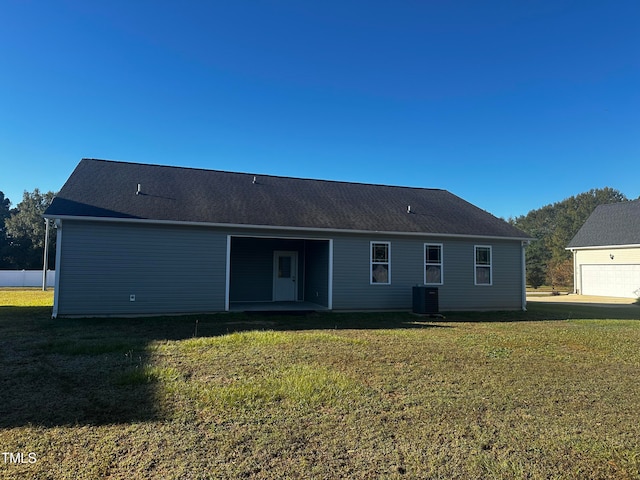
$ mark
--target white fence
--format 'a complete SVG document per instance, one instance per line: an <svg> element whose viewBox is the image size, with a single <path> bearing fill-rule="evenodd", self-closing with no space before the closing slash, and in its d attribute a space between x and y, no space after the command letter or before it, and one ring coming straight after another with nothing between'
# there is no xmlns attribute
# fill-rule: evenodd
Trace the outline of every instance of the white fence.
<svg viewBox="0 0 640 480"><path fill-rule="evenodd" d="M0 287L42 287L43 278L43 274L42 270L0 270ZM55 270L47 270L47 287L55 287Z"/></svg>

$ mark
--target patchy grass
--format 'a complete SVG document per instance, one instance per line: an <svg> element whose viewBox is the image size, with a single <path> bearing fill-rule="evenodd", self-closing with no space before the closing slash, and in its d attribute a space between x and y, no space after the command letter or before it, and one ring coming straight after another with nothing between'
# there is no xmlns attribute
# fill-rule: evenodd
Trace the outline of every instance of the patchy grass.
<svg viewBox="0 0 640 480"><path fill-rule="evenodd" d="M297 364L276 369L262 375L237 378L232 382L226 382L207 384L203 383L199 384L181 385L179 391L186 393L196 403L198 410L211 410L211 414L222 415L228 419L240 415L250 414L259 409L267 409L276 403L280 407L296 411L316 409L320 407L343 408L358 400L361 388L356 381L337 371L324 367Z"/></svg>
<svg viewBox="0 0 640 480"><path fill-rule="evenodd" d="M18 288L0 287L0 307L50 307L53 303L53 297L54 291L50 289L46 291L42 291L41 289L31 288L26 289Z"/></svg>
<svg viewBox="0 0 640 480"><path fill-rule="evenodd" d="M597 307L533 304L528 312L451 313L443 322L404 313L330 314L266 318L237 314L139 319L50 320L50 310L34 299L33 306L15 290L10 304L0 289L0 444L1 452L35 453L36 463L11 463L0 456L0 478L112 479L303 478L419 478L640 479L640 310L635 307Z"/></svg>

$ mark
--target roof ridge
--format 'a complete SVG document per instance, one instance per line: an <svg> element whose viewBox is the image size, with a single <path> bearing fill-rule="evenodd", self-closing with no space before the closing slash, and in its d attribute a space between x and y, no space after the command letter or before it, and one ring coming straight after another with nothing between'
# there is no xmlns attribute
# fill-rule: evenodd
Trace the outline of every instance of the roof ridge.
<svg viewBox="0 0 640 480"><path fill-rule="evenodd" d="M640 204L640 197L639 199L633 200L622 200L617 202L613 202L599 205L595 208L606 207L615 207L619 205L630 205L636 203Z"/></svg>
<svg viewBox="0 0 640 480"><path fill-rule="evenodd" d="M399 188L417 190L426 190L446 192L452 194L448 190L440 188L412 186L388 184L327 179L322 179L307 177L300 177L270 174L251 172L244 172L196 167L181 166L136 162L118 160L89 158L82 158L81 161L90 161L120 164L154 167L173 169L190 170L237 175L243 175L272 178L294 180L317 182L324 182L336 184L358 185L367 186L395 188Z"/></svg>

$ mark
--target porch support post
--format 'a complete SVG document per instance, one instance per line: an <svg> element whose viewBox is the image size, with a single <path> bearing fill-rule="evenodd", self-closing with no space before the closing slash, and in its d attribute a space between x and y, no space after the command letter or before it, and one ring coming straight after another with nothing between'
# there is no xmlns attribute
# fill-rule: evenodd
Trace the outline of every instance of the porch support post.
<svg viewBox="0 0 640 480"><path fill-rule="evenodd" d="M328 271L328 304L327 306L329 310L333 310L333 239L329 239L329 243L328 246L329 250Z"/></svg>
<svg viewBox="0 0 640 480"><path fill-rule="evenodd" d="M225 311L229 311L230 307L230 273L231 251L231 242L232 238L231 235L227 235L226 260L225 285Z"/></svg>
<svg viewBox="0 0 640 480"><path fill-rule="evenodd" d="M522 311L527 311L526 288L526 247L529 242L524 240L521 245L522 278Z"/></svg>
<svg viewBox="0 0 640 480"><path fill-rule="evenodd" d="M54 303L52 313L52 317L53 319L57 318L59 307L59 296L61 288L61 280L60 282L62 268L61 263L62 235L62 220L60 219L55 220L56 234L56 247L55 276L54 299Z"/></svg>
<svg viewBox="0 0 640 480"><path fill-rule="evenodd" d="M49 218L45 218L45 235L43 261L42 286L42 290L45 291L47 290L47 271L48 267L49 233L50 223Z"/></svg>
<svg viewBox="0 0 640 480"><path fill-rule="evenodd" d="M577 283L578 279L578 274L576 260L577 253L575 249L571 249L573 266L573 293L576 294L578 293Z"/></svg>

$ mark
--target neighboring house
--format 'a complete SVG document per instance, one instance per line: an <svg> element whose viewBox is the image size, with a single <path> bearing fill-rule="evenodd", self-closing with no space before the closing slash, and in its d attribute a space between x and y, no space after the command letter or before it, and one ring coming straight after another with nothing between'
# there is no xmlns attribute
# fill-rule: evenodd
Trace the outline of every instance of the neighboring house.
<svg viewBox="0 0 640 480"><path fill-rule="evenodd" d="M130 315L227 311L241 308L251 302L304 302L320 309L349 310L412 309L412 286L427 284L438 288L440 310L499 309L522 309L526 308L524 258L527 235L500 219L443 190L316 180L87 159L82 160L44 214L57 225L56 282L53 316Z"/></svg>
<svg viewBox="0 0 640 480"><path fill-rule="evenodd" d="M640 200L598 206L570 242L567 249L573 251L574 265L574 293L589 295L634 298L640 297Z"/></svg>

